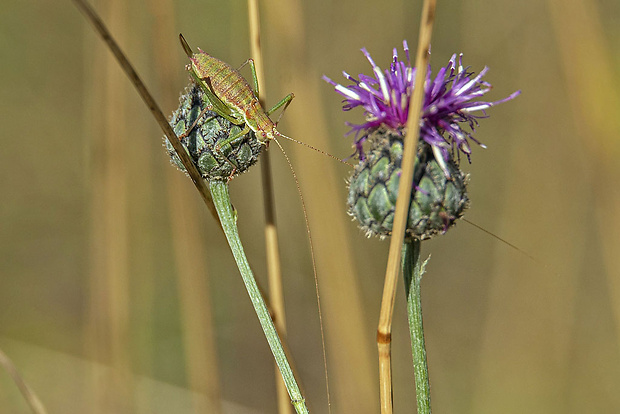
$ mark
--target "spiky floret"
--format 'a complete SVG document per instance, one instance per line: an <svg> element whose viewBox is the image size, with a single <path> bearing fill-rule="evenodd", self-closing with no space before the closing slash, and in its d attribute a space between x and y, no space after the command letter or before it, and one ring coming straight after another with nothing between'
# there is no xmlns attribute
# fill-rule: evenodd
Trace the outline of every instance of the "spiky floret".
<svg viewBox="0 0 620 414"><path fill-rule="evenodd" d="M455 156L458 151L462 152L469 158L471 151L468 139L480 144L472 135L477 125L477 118L486 117L486 109L514 98L521 92L518 91L499 101L485 101L477 100L491 89L491 84L481 80L488 70L487 66L476 76L462 65L462 54L458 55L454 54L449 61L448 65L440 69L433 80L429 69L427 73L421 123L420 138L431 146L439 162ZM408 117L410 98L415 84L416 68L411 67L408 45L404 40L403 45L406 57L406 62L400 60L396 48L393 49L393 57L390 69L382 70L375 63L365 48L362 51L372 66L374 77L360 74L357 79L343 71L343 75L353 84L344 87L324 75L325 80L334 86L336 91L344 97L343 109L347 111L359 106L364 109L366 120L362 124L346 123L352 128L346 135L354 133L354 144L360 160L365 157L363 145L372 131L381 126L396 130L406 127Z"/></svg>
<svg viewBox="0 0 620 414"><path fill-rule="evenodd" d="M219 147L220 143L240 132L242 127L230 123L229 121L213 112L209 111L203 113L208 103L204 93L198 85L193 84L185 89L180 98L180 107L171 115L170 124L195 163L202 176L209 180L227 180L245 171L256 162L263 146L252 131L231 143L225 144ZM171 157L172 162L181 170L186 171L169 141L164 139L165 145Z"/></svg>

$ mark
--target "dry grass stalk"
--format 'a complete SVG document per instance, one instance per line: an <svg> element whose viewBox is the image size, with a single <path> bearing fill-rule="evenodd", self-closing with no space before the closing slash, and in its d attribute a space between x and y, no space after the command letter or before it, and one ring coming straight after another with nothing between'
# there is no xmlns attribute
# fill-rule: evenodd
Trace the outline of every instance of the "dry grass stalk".
<svg viewBox="0 0 620 414"><path fill-rule="evenodd" d="M390 240L390 247L387 266L377 336L379 359L381 414L392 414L391 340L392 321L396 289L401 261L401 251L405 234L413 181L413 172L416 159L415 157L420 130L419 126L424 94L424 83L430 57L429 51L436 6L436 0L424 0L415 65L416 69L415 85L411 98L407 127L398 197L396 205L393 228L393 233Z"/></svg>
<svg viewBox="0 0 620 414"><path fill-rule="evenodd" d="M282 341L286 343L286 321L282 281L280 254L276 221L275 202L271 169L270 154L267 150L261 154L261 170L265 216L265 234L267 266L269 285L269 303L275 325ZM248 0L249 30L249 37L251 49L251 56L254 61L259 90L261 104L266 107L266 93L262 52L260 41L260 20L258 4L258 0ZM288 392L276 366L276 384L278 413L287 414L293 412Z"/></svg>

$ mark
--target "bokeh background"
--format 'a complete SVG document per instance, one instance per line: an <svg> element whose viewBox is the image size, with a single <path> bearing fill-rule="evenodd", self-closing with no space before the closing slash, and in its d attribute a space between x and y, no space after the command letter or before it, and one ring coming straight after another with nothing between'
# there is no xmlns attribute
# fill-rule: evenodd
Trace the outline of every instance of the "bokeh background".
<svg viewBox="0 0 620 414"><path fill-rule="evenodd" d="M52 413L122 413L275 412L276 402L272 359L223 236L187 178L169 164L156 123L99 38L70 1L3 0L0 4L0 112L1 116L0 195L0 345ZM452 53L464 52L464 62L477 72L486 65L491 68L485 79L495 86L488 99L498 100L520 88L522 96L488 111L491 117L482 121L477 136L489 149L473 148L472 164L462 163L471 176L469 220L522 249L527 255L464 222L444 236L423 244L423 256L432 255L422 287L433 404L436 413L620 413L620 166L620 3L616 1L442 1L438 3L432 54L433 71L446 64ZM344 122L362 119L360 113L342 113L339 96L319 76L341 80L340 72L370 73L370 66L358 49L366 47L380 66L388 67L393 47L401 48L403 38L416 47L421 1L301 1L260 3L267 103L272 104L291 91L297 95L278 128L285 133L343 158L352 153ZM296 169L305 200L316 254L333 413L377 413L378 383L375 336L388 242L366 239L345 213L347 166L291 142L282 142ZM236 67L249 57L247 4L243 1L96 0L96 6L166 113L172 112L188 79L177 34ZM278 215L290 349L312 413L328 413L312 265L301 205L291 173L276 145L270 147ZM257 167L230 183L245 249L258 279L265 285L264 222L260 172ZM402 281L396 303L393 350L396 412L413 412L415 401ZM5 370L0 370L0 413L29 413L29 409Z"/></svg>

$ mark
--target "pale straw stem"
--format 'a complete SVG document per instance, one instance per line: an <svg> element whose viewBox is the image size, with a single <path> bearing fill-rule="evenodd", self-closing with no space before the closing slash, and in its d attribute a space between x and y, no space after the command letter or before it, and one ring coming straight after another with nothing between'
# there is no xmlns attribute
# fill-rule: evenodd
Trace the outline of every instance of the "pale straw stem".
<svg viewBox="0 0 620 414"><path fill-rule="evenodd" d="M261 172L263 187L263 194L265 218L265 239L270 305L273 319L282 341L286 342L286 323L279 247L273 184L269 151L264 151L261 155ZM261 44L260 43L260 20L258 0L248 0L249 30L249 35L251 51L251 56L254 62L259 90L258 97L263 107L266 108L266 93ZM288 414L292 412L287 390L276 365L276 386L279 414Z"/></svg>
<svg viewBox="0 0 620 414"><path fill-rule="evenodd" d="M424 94L424 83L430 58L429 51L436 6L436 0L424 0L415 65L416 69L415 84L410 103L407 127L407 134L404 141L404 148L399 190L396 206L383 292L377 336L377 343L379 355L381 414L392 414L391 350L391 337L393 310L399 269L401 262L401 250L405 234L410 202L416 151L419 138L421 113Z"/></svg>

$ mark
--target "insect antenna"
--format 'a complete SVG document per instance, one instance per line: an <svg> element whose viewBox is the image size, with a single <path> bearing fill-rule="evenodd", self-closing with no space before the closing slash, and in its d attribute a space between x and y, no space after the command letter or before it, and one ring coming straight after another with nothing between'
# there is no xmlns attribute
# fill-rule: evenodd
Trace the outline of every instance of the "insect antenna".
<svg viewBox="0 0 620 414"><path fill-rule="evenodd" d="M322 348L322 353L324 368L328 403L329 411L331 414L331 406L327 362L325 342L325 337L323 325L322 310L320 298L316 263L313 243L309 223L306 206L297 176L290 160L284 149L277 139L273 139L280 149L286 161L293 176L302 207L305 223L306 230L308 237L314 279L320 329ZM279 136L290 139L290 138L278 133ZM317 151L322 152L318 148ZM294 140L292 141L299 142Z"/></svg>
<svg viewBox="0 0 620 414"><path fill-rule="evenodd" d="M546 266L544 263L524 250L477 224L467 219L462 218L464 221L480 230L523 255L536 263ZM309 148L313 150L336 160L353 168L353 165L329 153L303 142L280 133L281 132L276 131L276 135ZM282 151L287 161L295 179L300 197L302 200L302 205L304 208L304 214L307 218L305 207L297 179L289 159L281 145L275 138L274 140ZM306 223L307 228L309 233L308 223ZM310 241L311 247L312 252L312 244Z"/></svg>
<svg viewBox="0 0 620 414"><path fill-rule="evenodd" d="M276 131L276 135L311 149L324 155L334 159L338 161L343 164L353 167L353 165L329 153L315 147L311 145L284 135L279 132ZM279 145L281 149L282 148L280 144L278 142L278 147Z"/></svg>
<svg viewBox="0 0 620 414"><path fill-rule="evenodd" d="M190 58L192 57L194 53L186 40L182 34L180 33L179 35L179 39L181 43L183 49L187 56Z"/></svg>
<svg viewBox="0 0 620 414"><path fill-rule="evenodd" d="M513 244L495 234L479 225L465 218L460 218L464 221L473 226L497 240L513 249L522 254L534 262L542 265L547 266L545 264L535 257Z"/></svg>

